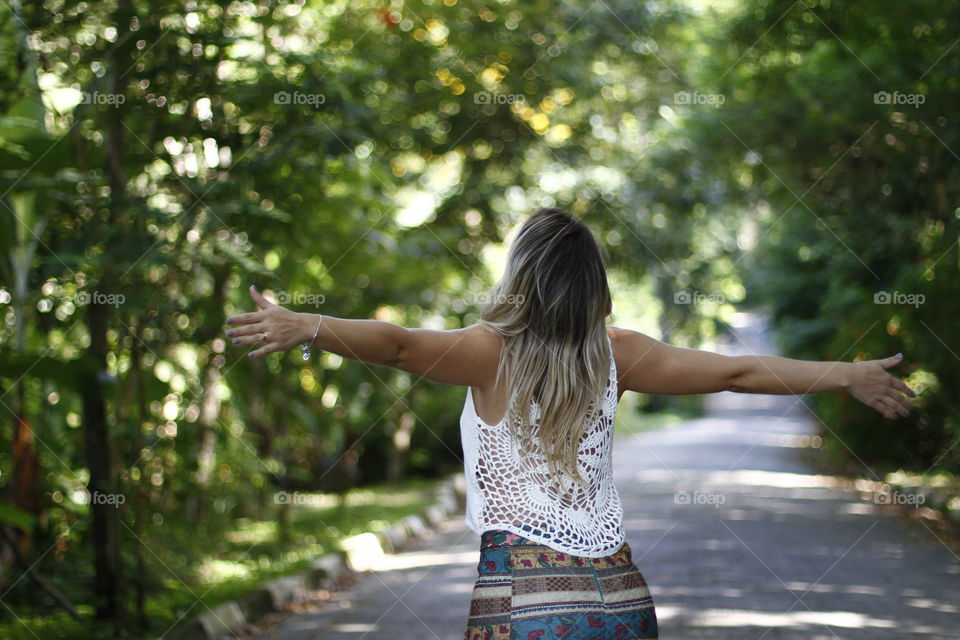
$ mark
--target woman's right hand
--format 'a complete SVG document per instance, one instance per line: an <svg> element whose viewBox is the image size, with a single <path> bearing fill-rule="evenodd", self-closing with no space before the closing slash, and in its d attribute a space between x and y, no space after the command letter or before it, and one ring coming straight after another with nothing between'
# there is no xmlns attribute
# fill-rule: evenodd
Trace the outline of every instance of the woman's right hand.
<svg viewBox="0 0 960 640"><path fill-rule="evenodd" d="M270 353L291 349L311 339L312 333L318 322L316 315L297 313L267 300L255 287L251 285L250 294L259 310L255 312L242 313L227 319L227 324L234 326L225 334L236 345L259 347L249 352L248 357L257 358Z"/></svg>

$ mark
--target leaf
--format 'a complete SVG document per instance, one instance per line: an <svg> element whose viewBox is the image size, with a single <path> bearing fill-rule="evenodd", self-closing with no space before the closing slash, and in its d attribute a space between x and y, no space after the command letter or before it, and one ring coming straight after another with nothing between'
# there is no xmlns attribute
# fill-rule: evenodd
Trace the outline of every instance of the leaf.
<svg viewBox="0 0 960 640"><path fill-rule="evenodd" d="M14 526L25 531L30 531L36 522L36 518L30 513L8 504L0 503L0 523L8 525Z"/></svg>

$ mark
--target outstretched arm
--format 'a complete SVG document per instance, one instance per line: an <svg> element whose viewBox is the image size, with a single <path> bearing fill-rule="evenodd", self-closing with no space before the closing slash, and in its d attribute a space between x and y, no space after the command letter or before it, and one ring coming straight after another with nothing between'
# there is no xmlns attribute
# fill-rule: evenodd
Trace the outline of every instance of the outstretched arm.
<svg viewBox="0 0 960 640"><path fill-rule="evenodd" d="M897 357L853 363L808 361L772 356L726 356L705 351L672 346L635 331L617 329L615 333L622 364L620 377L622 389L652 394L667 395L701 394L722 391L770 394L806 394L845 389L858 400L889 418L908 415L912 405L903 393L915 398L915 393L902 381L884 371L902 361Z"/></svg>
<svg viewBox="0 0 960 640"><path fill-rule="evenodd" d="M496 360L491 360L491 340L493 336L478 326L449 331L405 328L392 323L369 319L345 319L324 315L320 330L314 343L317 348L354 360L397 368L435 381L462 386L483 386L495 372ZM257 347L247 355L254 358L294 348L312 339L320 318L317 314L297 313L269 301L251 285L250 294L260 310L229 317L226 322L233 327L226 334L236 344Z"/></svg>

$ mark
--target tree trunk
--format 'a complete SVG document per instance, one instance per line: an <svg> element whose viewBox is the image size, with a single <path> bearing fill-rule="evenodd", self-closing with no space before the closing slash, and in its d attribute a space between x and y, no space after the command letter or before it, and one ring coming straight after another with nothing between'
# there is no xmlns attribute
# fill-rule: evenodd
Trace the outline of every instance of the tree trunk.
<svg viewBox="0 0 960 640"><path fill-rule="evenodd" d="M416 421L415 415L410 411L405 411L401 415L396 427L392 435L387 468L387 483L399 486L405 476L407 459L409 452L412 434Z"/></svg>
<svg viewBox="0 0 960 640"><path fill-rule="evenodd" d="M26 234L19 228L13 238L22 238L21 243L12 238L10 254L2 257L9 260L9 272L5 267L2 271L11 280L14 317L13 349L15 353L26 353L27 324L26 315L28 304L30 267L47 219L36 207L36 191L11 192L12 187L4 192L4 198L9 193L9 204L4 202L4 207L14 213L15 225L26 228ZM41 475L33 431L26 406L25 379L14 382L14 396L12 440L12 501L15 506L32 514L41 515ZM22 16L21 2L9 2L9 11L17 37L18 60L22 62L18 87L26 95L39 95L36 57L28 43L29 30ZM24 554L29 547L31 532L16 529L13 535L17 538L17 550ZM43 128L45 123L41 114L35 123Z"/></svg>
<svg viewBox="0 0 960 640"><path fill-rule="evenodd" d="M221 401L218 391L222 375L220 370L226 360L222 354L210 353L202 377L203 385L199 423L200 434L196 465L196 482L199 490L192 493L188 499L186 511L191 521L198 522L204 517L207 504L206 498L213 476L216 460L217 422L221 408ZM214 295L213 308L220 310L224 308L226 296L226 285L229 273L227 270L217 270L213 289Z"/></svg>
<svg viewBox="0 0 960 640"><path fill-rule="evenodd" d="M93 498L99 493L108 498L119 496L114 474L107 408L100 382L107 379L107 354L108 307L93 300L88 308L88 327L90 338L89 354L97 369L97 376L88 386L83 398L84 433L86 455L90 478L89 489ZM94 597L97 619L113 621L115 633L119 633L126 621L120 535L120 509L112 503L91 499L91 539L95 563ZM106 174L110 191L105 232L121 234L129 222L126 212L125 138L124 111L118 106L110 115L106 127ZM127 43L112 49L106 63L109 70L109 92L117 96L124 93L131 44ZM99 291L109 294L118 292L119 279L111 261L103 261L103 270L98 285ZM114 24L126 25L134 14L130 0L119 0L114 13Z"/></svg>
<svg viewBox="0 0 960 640"><path fill-rule="evenodd" d="M117 493L114 481L107 412L100 381L106 374L107 337L107 307L92 303L88 307L88 325L91 341L88 353L97 362L98 375L86 385L82 399L85 454L90 477L88 488L90 493L91 539L95 571L94 594L96 617L101 620L111 620L119 627L125 620L121 581L122 572L119 539L119 510L115 505Z"/></svg>
<svg viewBox="0 0 960 640"><path fill-rule="evenodd" d="M149 416L146 398L146 387L142 367L142 356L144 345L142 341L144 321L142 316L131 323L134 332L130 355L130 373L126 397L135 401L125 413L125 422L132 426L130 454L134 456L133 466L140 465L141 452L146 445L143 435L143 425ZM135 479L130 479L132 467L127 469L124 475L131 494L132 531L137 540L145 540L146 536L144 529L147 497L144 486L145 474L142 466ZM136 544L134 548L136 570L133 580L136 602L136 618L140 628L146 628L148 623L145 604L148 584L148 569L144 560L142 545Z"/></svg>

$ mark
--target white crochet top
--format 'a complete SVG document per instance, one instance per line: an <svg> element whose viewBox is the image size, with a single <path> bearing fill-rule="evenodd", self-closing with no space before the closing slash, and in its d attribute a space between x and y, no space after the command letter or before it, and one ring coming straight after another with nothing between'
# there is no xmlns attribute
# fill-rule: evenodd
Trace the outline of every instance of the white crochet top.
<svg viewBox="0 0 960 640"><path fill-rule="evenodd" d="M489 529L503 529L563 552L586 557L601 557L618 551L625 539L622 504L612 479L612 434L618 401L616 368L611 343L609 379L599 414L587 415L593 418L581 438L578 453L578 468L587 485L580 485L564 474L560 487L571 490L572 499L566 499L550 487L547 462L537 440L532 454L524 457L519 456L519 444L511 435L505 417L495 425L486 424L476 413L472 388L468 388L460 422L466 484L466 525L478 535ZM531 407L531 421L535 430L539 408L535 400Z"/></svg>

